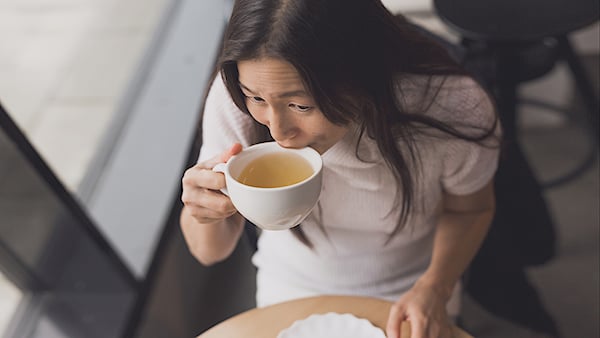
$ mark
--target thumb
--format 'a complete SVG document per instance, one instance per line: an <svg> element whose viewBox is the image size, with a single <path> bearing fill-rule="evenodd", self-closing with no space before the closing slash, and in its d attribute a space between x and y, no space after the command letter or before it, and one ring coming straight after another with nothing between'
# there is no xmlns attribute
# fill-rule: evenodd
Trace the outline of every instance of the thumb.
<svg viewBox="0 0 600 338"><path fill-rule="evenodd" d="M242 148L241 144L235 142L230 148L219 155L216 155L210 159L196 165L200 168L209 169L213 169L217 164L226 162L233 156L241 152Z"/></svg>
<svg viewBox="0 0 600 338"><path fill-rule="evenodd" d="M224 152L220 155L219 159L221 163L227 162L231 157L241 152L242 150L242 145L239 143L235 143L235 144L231 146L228 150Z"/></svg>

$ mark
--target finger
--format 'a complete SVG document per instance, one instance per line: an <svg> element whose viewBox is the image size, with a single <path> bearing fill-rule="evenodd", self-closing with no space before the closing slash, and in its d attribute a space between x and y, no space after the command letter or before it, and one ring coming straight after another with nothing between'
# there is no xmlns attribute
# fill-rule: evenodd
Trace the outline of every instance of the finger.
<svg viewBox="0 0 600 338"><path fill-rule="evenodd" d="M386 331L388 338L402 338L400 329L401 327L401 323L404 319L404 310L399 304L395 304L391 307L386 326Z"/></svg>
<svg viewBox="0 0 600 338"><path fill-rule="evenodd" d="M211 217L225 218L230 216L237 211L233 205L229 197L219 192L201 188L199 189L187 189L182 194L182 201L186 206L194 208L202 208L212 210Z"/></svg>
<svg viewBox="0 0 600 338"><path fill-rule="evenodd" d="M204 207L214 211L223 218L229 217L237 211L229 197L219 192L211 191L207 189L203 195L202 194L201 202Z"/></svg>
<svg viewBox="0 0 600 338"><path fill-rule="evenodd" d="M205 188L213 190L218 190L222 189L226 186L224 174L217 172L210 169L204 168L200 165L198 165L186 170L182 179L183 190L190 189L201 188Z"/></svg>
<svg viewBox="0 0 600 338"><path fill-rule="evenodd" d="M237 154L242 151L242 145L239 143L235 143L230 149L223 153L222 153L220 157L221 163L225 163L226 162L233 156Z"/></svg>
<svg viewBox="0 0 600 338"><path fill-rule="evenodd" d="M239 143L235 143L228 149L222 153L212 158L197 164L198 167L205 169L211 169L216 165L220 163L224 163L228 161L232 156L237 154L242 151L242 145Z"/></svg>
<svg viewBox="0 0 600 338"><path fill-rule="evenodd" d="M430 337L426 335L426 324L424 320L422 319L411 319L410 324L411 329L411 333L410 338L427 338Z"/></svg>
<svg viewBox="0 0 600 338"><path fill-rule="evenodd" d="M186 206L187 210L188 208L189 215L196 219L199 223L208 224L222 221L224 219L230 216L225 217L221 214L213 210L206 208L198 206Z"/></svg>

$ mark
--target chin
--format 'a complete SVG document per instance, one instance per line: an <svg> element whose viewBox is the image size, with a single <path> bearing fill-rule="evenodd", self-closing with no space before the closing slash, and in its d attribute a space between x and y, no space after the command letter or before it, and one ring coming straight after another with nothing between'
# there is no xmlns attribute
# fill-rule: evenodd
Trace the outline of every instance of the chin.
<svg viewBox="0 0 600 338"><path fill-rule="evenodd" d="M281 147L288 148L297 149L306 147L311 145L309 145L304 143L294 142L284 142L276 141Z"/></svg>

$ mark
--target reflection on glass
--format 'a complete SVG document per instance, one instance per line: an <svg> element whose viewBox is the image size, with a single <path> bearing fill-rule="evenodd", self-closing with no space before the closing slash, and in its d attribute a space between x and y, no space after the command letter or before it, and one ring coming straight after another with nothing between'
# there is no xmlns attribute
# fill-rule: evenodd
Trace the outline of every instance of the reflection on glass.
<svg viewBox="0 0 600 338"><path fill-rule="evenodd" d="M30 311L28 317L16 318L15 323L27 322L31 327L32 334L14 333L18 337L49 337L49 332L60 333L57 337L119 337L134 301L136 281L133 276L107 245L85 213L59 183L0 108L0 216L0 266L18 277L18 282L34 300L36 311Z"/></svg>
<svg viewBox="0 0 600 338"><path fill-rule="evenodd" d="M78 1L16 0L0 0L0 86L0 98L7 110L67 187L75 192L83 179L125 96L129 84L138 68L161 17L171 0L96 0Z"/></svg>
<svg viewBox="0 0 600 338"><path fill-rule="evenodd" d="M22 293L14 284L5 277L0 270L0 336L2 336L6 330L21 299Z"/></svg>

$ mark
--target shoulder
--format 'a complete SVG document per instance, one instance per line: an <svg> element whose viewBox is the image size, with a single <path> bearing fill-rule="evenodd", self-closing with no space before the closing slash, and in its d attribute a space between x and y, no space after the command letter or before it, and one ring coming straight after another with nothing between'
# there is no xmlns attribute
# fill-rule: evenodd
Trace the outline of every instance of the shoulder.
<svg viewBox="0 0 600 338"><path fill-rule="evenodd" d="M482 115L494 113L494 107L490 96L473 78L466 76L449 76L442 80L439 91L435 97L432 109L434 114L436 109L441 111L437 113L447 112L459 116L466 117L469 115Z"/></svg>
<svg viewBox="0 0 600 338"><path fill-rule="evenodd" d="M496 118L495 106L490 95L482 86L469 76L455 75L442 76L406 75L397 79L397 98L407 113L423 114L440 121L453 125L462 125L467 124L472 126L487 127L491 126Z"/></svg>

